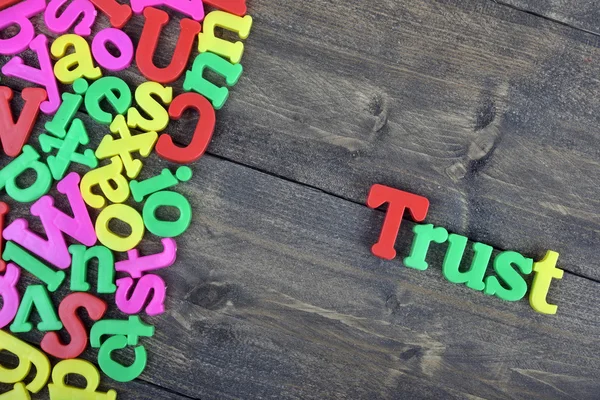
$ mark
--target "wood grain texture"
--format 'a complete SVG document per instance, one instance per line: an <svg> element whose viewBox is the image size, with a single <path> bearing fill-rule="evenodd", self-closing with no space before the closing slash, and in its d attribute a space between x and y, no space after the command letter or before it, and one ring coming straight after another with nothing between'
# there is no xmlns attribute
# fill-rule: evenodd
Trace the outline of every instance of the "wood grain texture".
<svg viewBox="0 0 600 400"><path fill-rule="evenodd" d="M581 0L574 2L566 0L490 0L499 3L508 5L529 12L564 23L576 28L591 32L595 34L600 34L600 12L597 2L590 0Z"/></svg>
<svg viewBox="0 0 600 400"><path fill-rule="evenodd" d="M600 280L600 262L595 254L600 229L597 109L600 67L593 60L600 59L599 38L490 1L430 0L367 2L264 0L250 2L250 13L255 19L254 29L246 42L245 71L224 109L218 113L218 125L209 153L363 204L370 185L378 182L427 196L433 204L427 220L500 249L514 249L539 259L549 248L561 253L560 266L569 271ZM197 116L190 114L167 128L182 143L186 143ZM156 63L163 66L169 62L174 39L161 41ZM137 42L143 18L137 15L124 29ZM119 75L133 87L144 80L134 68ZM176 17L165 30L165 38L176 38L178 26ZM23 83L3 77L5 83L17 88ZM96 29L107 25L102 17ZM181 79L173 85L180 92Z"/></svg>
<svg viewBox="0 0 600 400"><path fill-rule="evenodd" d="M446 245L433 246L429 259L431 268L423 272L404 268L399 259L385 263L370 254L369 248L378 235L384 213L210 155L193 165L194 179L175 188L190 200L195 211L192 227L178 240L178 262L159 273L168 282L167 312L160 317L143 318L156 326L156 336L142 341L149 353L149 365L140 379L186 396L205 399L258 398L313 399L331 398L390 399L421 398L486 398L595 399L600 388L600 316L597 311L600 298L600 284L568 273L553 286L549 301L559 303L559 313L555 318L536 314L525 300L510 304L446 282L439 271ZM406 257L412 236L410 223L404 223L398 244L399 257ZM146 162L140 179L151 176L168 165L153 155ZM141 247L143 255L160 251L159 240L148 233ZM14 205L10 218L27 216L33 229L40 229L40 223L29 216L24 205ZM93 124L85 115L80 115L98 142L106 129ZM67 292L65 286L52 296L57 304ZM22 336L31 342L39 343L39 332ZM95 361L96 352L88 350L84 357ZM65 207L64 198L56 196L56 205ZM27 273L22 285L34 282ZM124 318L114 311L108 316ZM125 363L131 354L123 353Z"/></svg>
<svg viewBox="0 0 600 400"><path fill-rule="evenodd" d="M598 67L586 59L598 57L598 38L486 0L409 0L401 2L256 0L249 3L255 21L243 61L245 73L218 117L218 126L208 155L194 165L194 181L175 188L191 200L195 213L191 229L178 239L178 262L160 273L168 283L167 314L145 320L156 325L157 335L143 341L149 351L149 365L139 382L125 387L126 398L178 398L174 393L201 399L256 398L315 399L330 398L597 399L600 388L600 284L584 277L600 278L600 262L595 255L599 229L597 117ZM429 270L422 272L402 267L412 236L407 222L398 241L399 259L385 263L371 255L368 248L377 238L384 213L363 206L369 186L377 181L429 197L433 203L427 220L480 241L538 258L549 248L561 252L561 266L571 272L553 286L549 300L560 305L557 317L537 315L525 301L507 303L444 281L439 270L446 246L432 246ZM190 114L168 128L184 144L197 117ZM107 131L80 113L96 146ZM140 178L151 176L170 164L151 156ZM172 42L162 41L156 59L159 65L168 63ZM158 239L147 234L141 253L159 252ZM144 80L134 68L120 75L133 87ZM136 16L125 30L137 41L142 19ZM26 207L14 203L10 219L28 215ZM2 83L19 90L24 83L2 76ZM176 20L166 29L165 37L174 38L178 27ZM64 287L54 297L56 304L67 293ZM23 336L39 344L39 333ZM84 357L94 361L95 352L87 351ZM40 134L42 119L32 140ZM97 29L107 25L101 17ZM35 230L40 224L29 217Z"/></svg>

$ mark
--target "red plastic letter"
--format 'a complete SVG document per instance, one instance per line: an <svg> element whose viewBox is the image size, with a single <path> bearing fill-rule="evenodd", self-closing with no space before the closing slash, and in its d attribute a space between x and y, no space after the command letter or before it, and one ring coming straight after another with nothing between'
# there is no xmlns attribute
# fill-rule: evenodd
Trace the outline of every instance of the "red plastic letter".
<svg viewBox="0 0 600 400"><path fill-rule="evenodd" d="M197 22L187 18L181 19L180 24L181 30L171 62L169 66L164 68L159 68L154 65L153 59L162 28L169 22L169 15L164 11L149 7L144 10L144 15L146 19L136 52L136 61L139 71L149 80L161 83L168 83L177 80L183 72L187 64L195 38L201 29L201 25Z"/></svg>
<svg viewBox="0 0 600 400"><path fill-rule="evenodd" d="M372 253L377 256L384 259L391 260L397 255L394 246L400 227L405 209L409 209L412 219L418 222L423 221L427 214L429 206L429 202L427 198L403 191L379 184L376 184L371 187L367 202L368 207L375 209L388 202L388 207L378 243L372 245Z"/></svg>
<svg viewBox="0 0 600 400"><path fill-rule="evenodd" d="M246 0L202 0L206 4L215 7L230 13L240 16L245 16L247 9L246 4Z"/></svg>
<svg viewBox="0 0 600 400"><path fill-rule="evenodd" d="M88 335L85 327L77 313L77 308L85 308L90 318L94 321L100 320L104 315L107 309L106 303L100 299L90 294L78 292L69 295L59 304L59 315L64 327L71 337L71 341L68 345L63 344L56 332L49 332L45 334L41 343L41 348L47 353L55 357L62 359L71 359L76 358L84 352L88 342Z"/></svg>
<svg viewBox="0 0 600 400"><path fill-rule="evenodd" d="M189 108L195 109L200 115L192 138L188 146L184 147L180 147L174 144L170 135L166 134L161 135L156 146L156 152L163 158L172 162L183 163L190 163L199 159L204 153L212 137L216 121L215 111L210 102L204 97L196 93L191 92L187 92L176 97L172 102L169 108L169 114L172 119L177 120L182 116L183 112Z"/></svg>
<svg viewBox="0 0 600 400"><path fill-rule="evenodd" d="M16 123L14 123L14 119L11 111L10 102L13 96L13 92L9 87L0 86L0 139L5 153L10 157L15 157L20 154L22 148L27 141L31 133L39 112L41 103L46 99L46 90L39 88L25 88L22 92L22 97L25 102L21 113Z"/></svg>
<svg viewBox="0 0 600 400"><path fill-rule="evenodd" d="M124 4L120 4L115 0L90 0L94 5L108 16L111 24L114 27L120 29L128 22L132 15L132 11L129 5Z"/></svg>

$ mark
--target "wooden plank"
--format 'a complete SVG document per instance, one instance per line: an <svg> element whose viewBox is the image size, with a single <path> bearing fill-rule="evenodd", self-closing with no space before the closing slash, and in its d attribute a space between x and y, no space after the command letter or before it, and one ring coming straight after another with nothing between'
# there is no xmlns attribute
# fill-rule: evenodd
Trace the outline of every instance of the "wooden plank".
<svg viewBox="0 0 600 400"><path fill-rule="evenodd" d="M600 35L600 24L598 21L600 17L600 11L596 2L592 0L582 0L575 2L571 2L567 0L544 0L540 1L530 0L502 0L497 2L502 4L506 4L520 9L526 11L567 24L573 27L595 33Z"/></svg>
<svg viewBox="0 0 600 400"><path fill-rule="evenodd" d="M163 316L144 319L156 325L156 336L142 340L149 353L149 365L140 379L186 396L205 399L250 398L487 398L491 399L520 398L561 399L567 395L580 399L595 399L600 388L600 316L597 312L600 295L600 283L566 273L564 279L553 285L549 301L559 304L559 315L552 317L536 314L525 300L510 304L446 282L439 271L446 246L432 246L429 269L423 272L404 268L399 260L384 262L370 254L369 248L378 236L384 213L267 174L208 155L192 166L196 178L175 188L190 200L195 211L192 227L177 241L179 250L176 264L160 272L168 284L167 311ZM398 244L399 257L406 256L412 237L409 222L404 224ZM151 155L139 179L154 175L168 164ZM143 255L160 251L158 239L148 234L141 247ZM10 219L29 215L24 206L15 204ZM36 344L40 339L39 332L23 336ZM91 129L96 144L105 129ZM67 292L63 287L53 297L57 303ZM65 207L64 199L57 196L56 205ZM34 230L41 225L28 216ZM88 351L85 358L95 359L94 352ZM27 276L22 284L33 282ZM132 355L122 354L124 362Z"/></svg>
<svg viewBox="0 0 600 400"><path fill-rule="evenodd" d="M215 155L299 182L362 204L371 185L378 182L424 195L433 202L428 221L502 249L515 249L539 258L550 248L561 253L561 267L584 276L600 280L600 262L593 251L600 230L599 205L598 133L596 116L599 66L588 59L600 59L597 38L487 0L465 2L460 0L384 2L333 2L318 0L309 8L304 2L266 0L250 3L250 12L256 19L243 62L246 71L223 110L218 113L218 126L209 151ZM196 117L190 114L168 128L180 143L186 143ZM159 65L167 65L173 46L172 40L162 40L156 60ZM144 80L134 68L119 75L133 86ZM125 29L137 41L143 20L139 15ZM165 37L175 38L179 28L176 19L165 29ZM11 87L23 86L13 79L2 78ZM106 20L101 18L98 28L106 26ZM173 85L180 92L181 79Z"/></svg>

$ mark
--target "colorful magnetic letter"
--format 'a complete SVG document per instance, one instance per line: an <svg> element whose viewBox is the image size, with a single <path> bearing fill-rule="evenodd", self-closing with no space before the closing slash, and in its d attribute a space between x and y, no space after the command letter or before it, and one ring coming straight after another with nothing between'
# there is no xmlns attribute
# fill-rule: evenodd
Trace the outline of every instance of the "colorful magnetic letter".
<svg viewBox="0 0 600 400"><path fill-rule="evenodd" d="M2 308L0 310L0 329L1 329L8 325L14 318L18 310L20 301L19 294L16 287L19 281L20 275L20 269L12 263L9 263L3 276L0 276L0 296L3 302Z"/></svg>
<svg viewBox="0 0 600 400"><path fill-rule="evenodd" d="M112 389L105 393L97 391L100 383L100 374L94 365L87 361L79 359L73 360L64 360L58 363L54 368L52 374L52 382L48 386L51 399L105 400L116 400L117 396L116 391ZM72 386L66 384L66 377L71 374L75 374L83 377L86 381L86 385L83 389L78 387Z"/></svg>
<svg viewBox="0 0 600 400"><path fill-rule="evenodd" d="M0 400L31 400L30 395L26 387L22 382L19 382L14 384L13 390L0 394Z"/></svg>
<svg viewBox="0 0 600 400"><path fill-rule="evenodd" d="M130 128L143 130L148 132L152 131L159 132L165 129L169 121L169 114L161 104L152 97L157 96L165 104L171 104L173 92L172 87L164 87L160 84L156 82L146 82L137 87L135 94L135 99L137 104L146 114L150 116L150 119L145 119L135 107L129 108L127 115L127 123Z"/></svg>
<svg viewBox="0 0 600 400"><path fill-rule="evenodd" d="M105 207L106 201L104 197L92 193L92 187L98 185L107 199L114 203L120 203L124 201L128 198L130 191L127 180L121 173L123 169L123 165L120 157L116 156L111 158L111 164L106 165L88 172L82 179L80 187L82 196L85 202L90 206L97 209Z"/></svg>
<svg viewBox="0 0 600 400"><path fill-rule="evenodd" d="M62 102L60 107L54 116L53 119L45 124L45 129L53 135L59 138L64 138L67 133L68 125L70 124L83 101L82 95L88 90L88 82L84 79L78 79L73 84L73 89L78 94L72 94L66 92L62 94Z"/></svg>
<svg viewBox="0 0 600 400"><path fill-rule="evenodd" d="M29 145L25 145L21 154L6 166L0 170L0 189L4 188L9 196L16 201L25 203L33 201L38 199L49 191L52 183L51 173L46 164L39 161L40 155ZM18 177L29 169L33 170L36 174L36 180L27 188L22 188L17 183Z"/></svg>
<svg viewBox="0 0 600 400"><path fill-rule="evenodd" d="M106 14L109 18L111 25L116 28L121 29L128 21L132 15L132 11L129 5L124 4L120 4L115 0L90 0L97 8Z"/></svg>
<svg viewBox="0 0 600 400"><path fill-rule="evenodd" d="M216 122L216 117L215 112L210 102L204 97L196 93L187 92L180 95L174 99L169 108L169 114L172 119L179 120L185 111L190 108L196 110L199 114L198 121L191 140L188 146L182 147L175 145L170 135L165 133L161 135L156 146L156 152L163 158L172 162L183 163L190 163L199 159L205 152L212 137Z"/></svg>
<svg viewBox="0 0 600 400"><path fill-rule="evenodd" d="M108 28L98 32L94 38L92 44L92 53L95 59L98 63L102 67L112 71L120 71L129 67L133 61L134 49L133 44L128 35L119 29L113 28ZM120 55L116 57L109 52L105 46L108 41L118 49Z"/></svg>
<svg viewBox="0 0 600 400"><path fill-rule="evenodd" d="M71 84L76 80L80 78L87 78L94 81L102 76L101 68L95 67L91 52L87 41L80 36L73 34L67 34L57 38L53 43L51 47L51 53L54 58L59 60L55 63L54 70L54 74L59 81L66 84ZM67 50L72 47L74 52L65 56Z"/></svg>
<svg viewBox="0 0 600 400"><path fill-rule="evenodd" d="M46 6L45 0L24 0L6 9L0 11L0 31L12 25L19 25L19 33L9 39L0 39L0 54L10 55L19 53L25 50L34 37L35 33L33 25L29 19L33 16L44 10Z"/></svg>
<svg viewBox="0 0 600 400"><path fill-rule="evenodd" d="M484 279L485 273L492 255L493 248L491 246L477 242L472 245L474 253L470 269L467 271L460 271L460 267L464 254L468 240L465 236L450 234L448 237L448 248L443 263L442 270L443 274L448 281L459 284L464 283L471 289L480 291L485 288Z"/></svg>
<svg viewBox="0 0 600 400"><path fill-rule="evenodd" d="M559 253L549 250L541 261L534 263L533 270L535 273L529 296L530 305L537 312L545 314L556 314L558 306L547 303L547 295L553 279L562 279L564 271L555 267L559 256Z"/></svg>
<svg viewBox="0 0 600 400"><path fill-rule="evenodd" d="M123 349L127 347L127 338L121 334L110 338L103 343L98 353L98 362L100 367L105 374L114 380L120 382L129 382L140 376L146 367L147 359L146 349L142 346L135 347L134 352L135 355L133 364L129 366L124 366L118 362L113 360L111 356L112 352L118 350Z"/></svg>
<svg viewBox="0 0 600 400"><path fill-rule="evenodd" d="M32 323L28 322L34 305L39 313L41 321L37 325L37 329L41 331L50 331L62 329L63 325L59 320L46 287L42 285L29 285L26 289L17 313L13 322L10 327L11 332L29 332L33 327Z"/></svg>
<svg viewBox="0 0 600 400"><path fill-rule="evenodd" d="M50 332L46 333L41 342L40 346L46 353L61 359L72 359L77 357L83 353L88 343L88 336L86 328L77 313L78 308L84 308L89 316L94 321L98 321L103 317L107 309L106 303L100 299L88 293L72 293L63 299L59 306L59 315L62 322L71 339L70 344L64 344L61 340L56 332Z"/></svg>
<svg viewBox="0 0 600 400"><path fill-rule="evenodd" d="M197 21L202 21L204 18L204 8L202 0L131 0L131 7L135 13L140 14L146 7L161 6L167 6L189 16Z"/></svg>
<svg viewBox="0 0 600 400"><path fill-rule="evenodd" d="M97 322L93 325L90 335L90 343L92 347L99 348L101 345L102 336L107 335L124 335L127 340L127 344L132 345L137 345L140 337L153 337L155 330L154 326L144 323L139 316L131 316L126 320L109 320L105 319Z"/></svg>
<svg viewBox="0 0 600 400"><path fill-rule="evenodd" d="M194 90L207 98L212 102L214 108L218 110L222 108L229 96L229 89L225 87L219 87L207 80L203 76L206 67L224 77L228 86L234 86L239 79L243 71L242 64L233 64L215 54L209 52L205 52L198 55L195 59L191 70L187 71L183 87L185 91L190 91Z"/></svg>
<svg viewBox="0 0 600 400"><path fill-rule="evenodd" d="M487 295L495 295L499 298L508 301L517 301L523 298L527 291L527 284L523 277L514 269L513 265L516 265L523 274L531 274L534 260L525 257L518 253L513 251L504 251L496 256L494 260L494 269L498 277L489 275L486 279L486 286L483 292ZM498 278L503 280L508 288L501 285Z"/></svg>
<svg viewBox="0 0 600 400"><path fill-rule="evenodd" d="M132 278L141 278L143 273L169 267L175 262L177 249L175 240L171 238L164 238L161 240L164 250L160 253L139 257L139 250L133 249L128 251L128 260L120 261L114 264L116 271L129 273Z"/></svg>
<svg viewBox="0 0 600 400"><path fill-rule="evenodd" d="M21 95L25 103L16 123L14 123L14 118L11 109L10 102L13 97L13 90L4 86L0 86L0 138L5 154L10 157L16 157L21 151L23 147L27 142L37 119L38 114L41 103L46 99L46 90L38 88L24 88Z"/></svg>
<svg viewBox="0 0 600 400"><path fill-rule="evenodd" d="M54 74L48 50L46 36L40 34L29 43L29 48L37 54L40 69L25 65L22 58L17 56L8 61L2 68L2 73L8 76L19 78L38 85L44 86L47 94L47 100L43 102L40 106L41 111L46 114L53 114L58 110L61 100L56 80Z"/></svg>
<svg viewBox="0 0 600 400"><path fill-rule="evenodd" d="M391 260L397 255L394 247L404 213L407 208L409 210L412 218L415 222L420 222L425 219L429 206L429 202L427 198L375 183L371 188L367 202L368 207L375 209L388 202L388 207L379 240L372 248L373 254L384 259Z"/></svg>
<svg viewBox="0 0 600 400"><path fill-rule="evenodd" d="M233 43L216 37L214 32L216 27L220 27L232 31L237 32L241 39L245 39L249 36L253 21L251 16L248 15L241 17L222 11L213 11L208 14L203 22L203 30L198 36L198 51L201 53L209 51L228 59L231 63L236 64L240 62L244 51L244 44L240 41Z"/></svg>
<svg viewBox="0 0 600 400"><path fill-rule="evenodd" d="M3 247L3 235L5 216L9 211L10 210L9 205L5 203L0 201L0 255L3 254L2 253ZM0 256L0 272L1 272L5 271L6 267L6 263L4 262Z"/></svg>
<svg viewBox="0 0 600 400"><path fill-rule="evenodd" d="M106 294L110 294L116 292L116 287L114 283L115 272L114 263L114 257L112 252L104 246L96 246L88 249L84 246L80 245L71 245L68 250L72 255L71 278L71 283L70 287L71 291L77 291L86 292L90 290L90 286L87 282L88 268L88 264L92 258L96 258L98 263L98 276L97 293Z"/></svg>
<svg viewBox="0 0 600 400"><path fill-rule="evenodd" d="M158 276L153 274L143 275L137 282L137 285L133 289L133 293L130 293L135 281L131 278L122 278L117 280L117 289L115 301L119 310L127 314L132 315L140 313L150 295L150 291L154 293L146 309L146 313L151 316L158 315L164 313L164 303L166 292L166 286L164 280Z"/></svg>
<svg viewBox="0 0 600 400"><path fill-rule="evenodd" d="M139 244L143 237L145 231L143 219L136 210L129 206L122 204L113 204L103 209L96 221L96 231L99 241L105 246L112 250L121 252L131 250ZM111 231L109 227L109 222L113 219L118 219L130 226L131 232L128 236L121 236Z"/></svg>
<svg viewBox="0 0 600 400"><path fill-rule="evenodd" d="M131 105L132 98L130 89L124 81L117 77L109 76L100 79L91 84L86 93L84 102L89 115L98 122L109 126L113 120L113 116L109 113L105 111L100 107L100 103L105 99L114 107L118 114L123 114ZM117 97L115 91L119 93Z"/></svg>
<svg viewBox="0 0 600 400"><path fill-rule="evenodd" d="M143 219L147 229L152 233L160 237L175 237L180 235L187 230L191 222L192 215L192 211L190 203L184 196L179 193L170 191L163 191L152 194L144 204L143 213ZM169 207L176 207L179 211L179 218L174 221L169 221L161 220L156 217L156 210L162 206Z"/></svg>
<svg viewBox="0 0 600 400"><path fill-rule="evenodd" d="M69 4L61 15L57 16L58 9L61 9L68 0L51 0L47 7L44 15L45 23L50 30L57 34L62 34L68 31L81 17L81 21L75 27L74 32L80 36L89 36L91 33L91 28L95 20L97 13L96 9L90 1L86 0L74 0Z"/></svg>
<svg viewBox="0 0 600 400"><path fill-rule="evenodd" d="M164 11L149 7L144 10L144 15L146 19L136 52L136 63L140 71L148 80L163 83L173 82L181 76L187 64L196 35L200 32L201 26L198 22L185 18L180 21L181 30L171 62L166 68L159 68L154 65L153 60L162 28L169 22L169 15Z"/></svg>
<svg viewBox="0 0 600 400"><path fill-rule="evenodd" d="M105 135L97 149L95 155L100 159L104 159L109 157L118 156L121 158L123 165L129 178L136 178L140 172L143 166L142 161L132 158L131 153L138 152L143 157L148 157L152 151L157 140L158 136L156 132L148 132L139 134L132 136L129 128L126 123L123 115L117 115L109 128L113 134L118 134L121 138L116 140L110 135Z"/></svg>
<svg viewBox="0 0 600 400"><path fill-rule="evenodd" d="M448 233L446 229L441 227L435 227L431 224L426 225L415 225L413 229L415 236L412 245L410 255L403 260L405 266L420 270L427 270L428 264L425 260L431 241L440 244L445 242L448 238Z"/></svg>
<svg viewBox="0 0 600 400"><path fill-rule="evenodd" d="M6 244L3 254L3 259L7 261L11 261L22 268L26 270L46 284L49 291L54 292L60 287L66 276L64 271L56 271L50 268L38 260L22 248L9 240Z"/></svg>
<svg viewBox="0 0 600 400"><path fill-rule="evenodd" d="M93 168L97 167L98 162L92 149L87 149L82 153L77 153L76 150L81 145L87 145L90 141L84 125L80 119L75 119L72 124L64 140L56 137L44 134L40 135L39 139L42 150L46 153L51 152L53 148L58 149L56 156L52 155L47 157L47 162L53 177L56 181L62 179L70 164L74 162Z"/></svg>
<svg viewBox="0 0 600 400"><path fill-rule="evenodd" d="M246 0L203 0L204 3L210 6L221 9L228 12L236 15L241 16L245 15L247 10Z"/></svg>
<svg viewBox="0 0 600 400"><path fill-rule="evenodd" d="M192 176L192 170L188 167L182 166L177 169L176 173L176 177L166 168L162 170L161 174L147 179L143 181L132 180L130 183L131 192L135 201L140 202L148 195L171 187L179 183L178 179L182 181L189 181Z"/></svg>
<svg viewBox="0 0 600 400"><path fill-rule="evenodd" d="M5 383L15 383L22 382L28 375L34 365L36 369L36 374L32 381L26 386L27 390L33 393L38 393L46 384L50 375L51 366L47 357L44 353L6 332L0 330L0 351L5 350L13 354L18 358L19 362L18 366L12 369L8 369L0 364L0 382Z"/></svg>
<svg viewBox="0 0 600 400"><path fill-rule="evenodd" d="M31 213L41 219L47 240L41 237L29 229L27 219L16 219L5 229L3 234L5 239L14 241L34 253L60 268L65 269L71 265L71 257L68 251L63 233L68 235L88 246L93 246L96 241L96 237L90 216L82 198L79 188L80 176L74 171L57 184L58 191L66 195L74 217L71 217L54 207L54 199L50 196L44 196L31 206Z"/></svg>

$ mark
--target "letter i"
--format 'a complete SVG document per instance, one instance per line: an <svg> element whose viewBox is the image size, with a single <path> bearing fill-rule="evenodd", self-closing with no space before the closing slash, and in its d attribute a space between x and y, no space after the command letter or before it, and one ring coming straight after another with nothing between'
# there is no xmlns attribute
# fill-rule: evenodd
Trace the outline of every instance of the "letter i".
<svg viewBox="0 0 600 400"><path fill-rule="evenodd" d="M192 170L188 167L182 166L177 169L175 177L170 170L166 169L162 170L161 174L145 180L143 181L132 180L130 183L130 187L133 197L136 202L141 202L145 197L158 191L166 189L175 185L181 181L186 182L190 180L192 176Z"/></svg>
<svg viewBox="0 0 600 400"><path fill-rule="evenodd" d="M66 135L68 130L68 126L79 109L83 101L83 96L86 92L88 88L87 80L80 78L73 83L73 89L76 94L72 94L66 92L62 94L62 98L63 102L52 120L45 124L45 129L50 133L59 138L64 138Z"/></svg>

